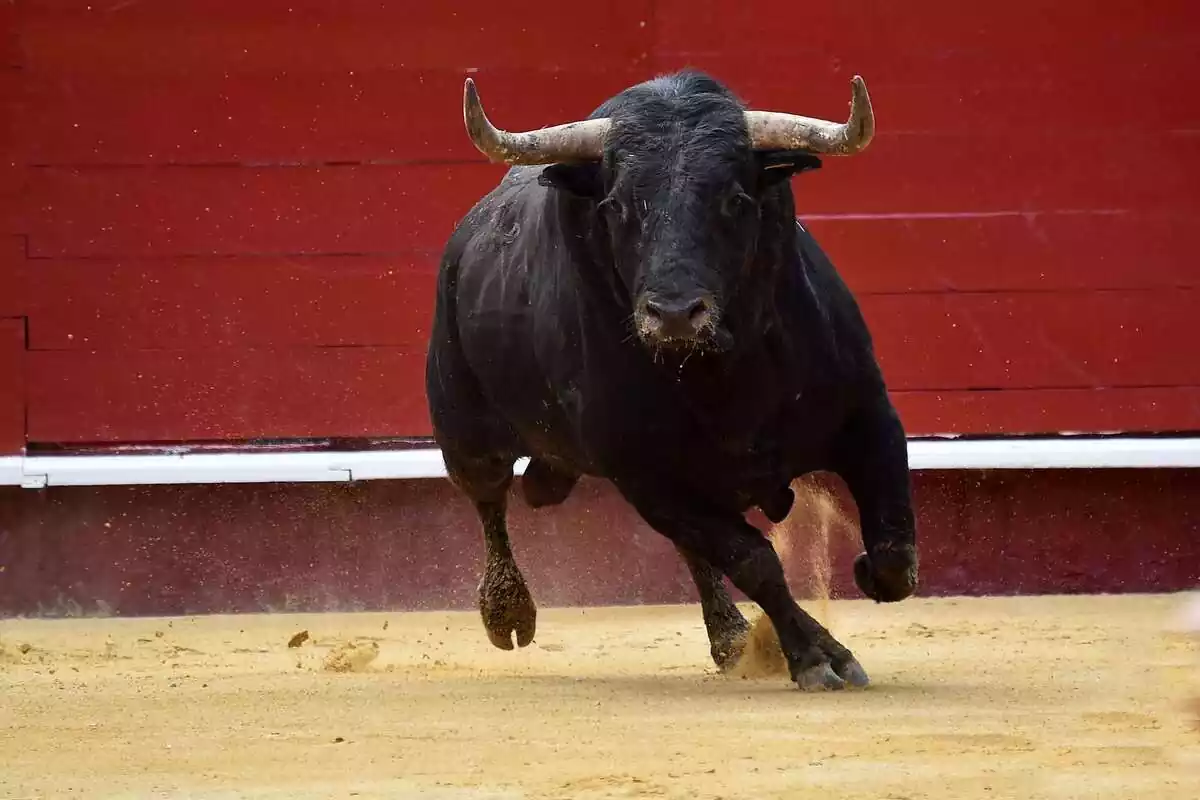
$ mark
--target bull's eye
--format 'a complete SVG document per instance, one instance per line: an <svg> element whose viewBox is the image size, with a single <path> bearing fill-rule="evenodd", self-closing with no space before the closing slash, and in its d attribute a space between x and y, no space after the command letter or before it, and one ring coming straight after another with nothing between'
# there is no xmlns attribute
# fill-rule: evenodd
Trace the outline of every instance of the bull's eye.
<svg viewBox="0 0 1200 800"><path fill-rule="evenodd" d="M755 200L739 187L727 196L723 204L722 213L728 217L735 217L746 213L755 207Z"/></svg>

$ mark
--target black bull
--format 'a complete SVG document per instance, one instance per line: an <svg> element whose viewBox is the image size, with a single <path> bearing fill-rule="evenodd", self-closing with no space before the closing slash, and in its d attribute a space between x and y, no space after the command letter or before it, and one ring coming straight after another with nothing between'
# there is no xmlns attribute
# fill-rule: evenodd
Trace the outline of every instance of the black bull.
<svg viewBox="0 0 1200 800"><path fill-rule="evenodd" d="M905 433L891 403L856 301L814 239L796 220L790 176L820 166L818 154L851 155L865 147L873 133L873 116L864 84L856 77L850 119L842 124L771 112L748 111L720 83L700 73L683 72L631 87L603 104L588 120L526 133L508 133L490 125L471 81L467 82L464 119L478 149L514 167L463 219L447 244L440 270L427 362L427 392L435 434L452 481L474 502L484 530L487 557L478 600L488 637L499 648L528 645L534 637L536 609L512 553L506 526L506 501L516 459L531 457L521 485L533 508L562 503L582 474L608 479L648 524L674 542L696 582L714 660L722 668L736 658L748 625L724 586L723 575L763 609L776 630L794 681L805 690L867 685L867 675L850 652L795 603L771 542L744 517L753 505L777 522L791 510L793 479L816 470L840 474L858 506L864 551L853 564L856 583L867 596L884 603L902 600L916 589L917 559Z"/></svg>

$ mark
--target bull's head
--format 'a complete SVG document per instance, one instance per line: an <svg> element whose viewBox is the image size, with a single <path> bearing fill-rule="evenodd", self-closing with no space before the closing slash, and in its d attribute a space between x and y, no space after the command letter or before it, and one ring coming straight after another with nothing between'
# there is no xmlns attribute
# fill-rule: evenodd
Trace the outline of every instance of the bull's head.
<svg viewBox="0 0 1200 800"><path fill-rule="evenodd" d="M515 165L547 165L540 183L588 200L596 226L607 233L607 244L630 300L629 308L636 333L647 346L728 349L739 325L737 309L768 301L771 276L760 274L780 260L757 257L794 246L794 206L787 178L820 165L818 155L852 155L867 147L874 133L874 117L864 81L853 78L849 121L838 123L783 113L747 110L721 85L706 76L693 73L654 81L624 91L585 120L527 132L503 132L489 123L472 80L466 80L464 103L465 124L476 147L493 161Z"/></svg>

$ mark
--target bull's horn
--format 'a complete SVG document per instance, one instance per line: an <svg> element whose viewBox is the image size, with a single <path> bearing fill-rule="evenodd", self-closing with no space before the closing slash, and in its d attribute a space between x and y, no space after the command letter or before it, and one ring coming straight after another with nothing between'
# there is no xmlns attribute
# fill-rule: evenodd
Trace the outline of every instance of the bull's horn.
<svg viewBox="0 0 1200 800"><path fill-rule="evenodd" d="M464 119L468 133L475 146L493 162L501 162L511 165L538 165L569 161L593 161L602 158L604 138L610 126L609 119L584 120L532 131L513 133L498 129L491 124L484 111L473 80L467 78L464 91Z"/></svg>
<svg viewBox="0 0 1200 800"><path fill-rule="evenodd" d="M865 149L873 137L875 124L872 107L865 83L859 75L852 79L852 96L849 119L845 124L777 112L747 111L745 116L753 147L762 150L790 150L833 155L853 155Z"/></svg>

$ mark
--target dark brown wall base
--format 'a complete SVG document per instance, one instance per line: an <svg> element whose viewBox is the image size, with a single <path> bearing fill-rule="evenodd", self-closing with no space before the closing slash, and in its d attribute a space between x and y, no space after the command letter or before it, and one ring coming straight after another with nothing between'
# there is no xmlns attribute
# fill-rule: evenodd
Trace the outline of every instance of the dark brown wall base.
<svg viewBox="0 0 1200 800"><path fill-rule="evenodd" d="M0 487L0 615L104 613L133 615L219 612L470 608L474 602L482 544L470 505L444 480L340 485L258 485L74 488L33 491ZM927 472L914 475L923 559L921 592L925 595L1167 591L1194 587L1200 580L1200 470L1101 470L1014 472ZM540 606L689 602L696 596L684 568L667 541L641 523L618 496L603 483L584 481L562 508L533 512L514 496L510 525L517 554ZM834 537L833 596L856 597L848 562L859 545ZM801 594L807 592L806 543L796 542L787 563Z"/></svg>

